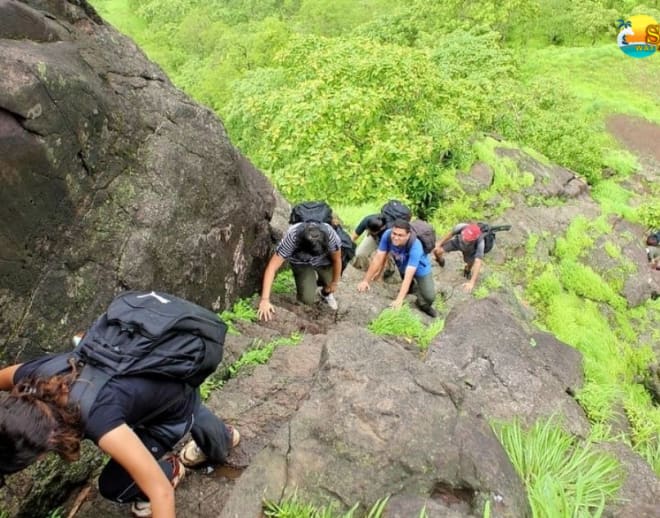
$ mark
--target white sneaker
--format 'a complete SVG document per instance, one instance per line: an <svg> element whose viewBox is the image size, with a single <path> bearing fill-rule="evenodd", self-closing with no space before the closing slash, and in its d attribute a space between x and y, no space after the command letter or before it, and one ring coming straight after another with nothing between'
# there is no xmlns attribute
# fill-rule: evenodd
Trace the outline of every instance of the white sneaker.
<svg viewBox="0 0 660 518"><path fill-rule="evenodd" d="M331 309L335 311L338 310L338 304L333 294L331 293L327 295L323 295L321 292L321 296L324 301Z"/></svg>

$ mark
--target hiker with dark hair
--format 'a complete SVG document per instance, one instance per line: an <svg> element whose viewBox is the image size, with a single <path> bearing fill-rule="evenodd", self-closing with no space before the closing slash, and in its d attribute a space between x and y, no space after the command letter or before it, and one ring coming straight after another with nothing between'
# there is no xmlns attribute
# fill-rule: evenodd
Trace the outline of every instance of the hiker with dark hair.
<svg viewBox="0 0 660 518"><path fill-rule="evenodd" d="M269 321L276 310L270 302L270 296L273 282L278 269L288 260L293 272L297 293L297 299L305 305L314 305L318 293L331 309L337 310L338 306L333 294L340 279L342 270L341 240L330 224L322 222L303 222L293 224L282 239L267 266L263 277L261 297L258 308L258 318Z"/></svg>
<svg viewBox="0 0 660 518"><path fill-rule="evenodd" d="M437 242L433 252L438 264L443 268L445 264L444 252L461 251L463 255L463 259L465 263L463 274L467 281L463 286L463 290L468 293L473 290L477 281L482 266L485 253L485 243L481 229L477 224L460 223L453 228L451 232L444 236L441 240Z"/></svg>
<svg viewBox="0 0 660 518"><path fill-rule="evenodd" d="M377 249L382 236L387 229L386 221L384 217L379 214L372 214L363 218L355 229L351 237L355 243L362 234L366 232L365 236L357 247L355 253L355 258L352 265L356 268L366 270L369 265L370 258Z"/></svg>
<svg viewBox="0 0 660 518"><path fill-rule="evenodd" d="M75 396L74 384L86 367L76 361L70 352L40 358L0 369L0 390L9 392L0 396L0 478L23 469L52 452L68 462L79 459L82 439L90 439L111 458L99 476L99 491L102 496L119 503L132 503L131 510L135 517L173 518L175 514L174 490L184 477L186 467L195 467L205 462L222 463L241 438L236 429L226 425L201 403L199 392L182 380L148 375L131 375L110 377L97 392L85 417ZM38 371L60 356L66 371L45 377ZM190 431L193 437L178 456L172 453L172 449ZM82 380L88 386L93 383Z"/></svg>
<svg viewBox="0 0 660 518"><path fill-rule="evenodd" d="M366 216L362 219L356 228L351 238L355 243L363 233L368 232L357 248L353 265L355 268L367 270L369 264L370 258L378 248L380 241L384 232L389 228L391 228L394 221L399 219L407 221L411 220L412 214L409 208L401 201L392 199L385 203L381 208L380 213Z"/></svg>
<svg viewBox="0 0 660 518"><path fill-rule="evenodd" d="M399 309L414 285L417 291L417 304L420 310L432 317L436 318L437 312L432 305L436 296L436 292L431 270L429 257L424 251L422 243L413 233L411 224L407 221L402 219L397 219L389 230L385 231L380 241L378 249L363 279L358 285L358 291L363 292L370 289L369 283L374 280L378 273L384 266L388 256L392 257L399 271L402 281L397 297L391 304L392 309Z"/></svg>

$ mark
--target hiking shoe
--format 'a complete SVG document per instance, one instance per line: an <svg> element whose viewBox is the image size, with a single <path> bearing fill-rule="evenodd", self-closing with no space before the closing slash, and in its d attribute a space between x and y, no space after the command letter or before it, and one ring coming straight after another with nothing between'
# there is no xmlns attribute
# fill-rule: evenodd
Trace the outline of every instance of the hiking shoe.
<svg viewBox="0 0 660 518"><path fill-rule="evenodd" d="M172 462L173 466L173 476L171 480L172 487L176 489L185 476L186 471L184 466L178 457L174 455L167 456L168 461ZM153 515L150 501L136 501L131 504L131 512L134 517L139 518L149 518Z"/></svg>
<svg viewBox="0 0 660 518"><path fill-rule="evenodd" d="M419 306L419 309L423 312L429 316L433 318L437 318L438 315L437 310L430 305L428 306Z"/></svg>
<svg viewBox="0 0 660 518"><path fill-rule="evenodd" d="M190 468L198 467L199 466L207 461L207 457L192 438L182 449L179 454L179 458L183 465ZM225 425L231 437L231 448L235 448L240 442L240 434L237 429L230 425Z"/></svg>
<svg viewBox="0 0 660 518"><path fill-rule="evenodd" d="M318 291L322 299L331 309L335 311L338 310L338 304L333 294L331 293L325 295L322 288L321 287Z"/></svg>
<svg viewBox="0 0 660 518"><path fill-rule="evenodd" d="M131 513L134 517L139 518L151 518L152 514L151 503L147 501L134 501L131 506Z"/></svg>
<svg viewBox="0 0 660 518"><path fill-rule="evenodd" d="M206 462L207 458L206 456L193 439L186 443L179 454L179 458L183 464L185 466L189 468L195 468Z"/></svg>

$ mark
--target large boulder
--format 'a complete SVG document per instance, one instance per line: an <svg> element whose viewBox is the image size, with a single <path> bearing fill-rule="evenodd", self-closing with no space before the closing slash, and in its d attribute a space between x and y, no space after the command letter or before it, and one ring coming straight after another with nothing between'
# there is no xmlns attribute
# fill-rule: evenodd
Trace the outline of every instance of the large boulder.
<svg viewBox="0 0 660 518"><path fill-rule="evenodd" d="M104 23L85 1L33 0L24 1L0 0L0 214L4 223L0 236L0 333L6 360L26 358L63 347L72 332L88 324L118 290L129 288L158 288L219 309L256 290L272 243L269 221L276 203L272 186L232 145L221 122L209 109L195 103L172 85L162 71L147 59L132 41Z"/></svg>
<svg viewBox="0 0 660 518"><path fill-rule="evenodd" d="M589 424L584 413L573 397L583 382L581 355L578 351L560 342L551 335L530 329L512 313L501 299L493 296L482 300L465 302L454 307L446 319L444 331L429 352L427 364L462 388L461 409L476 415L507 422L517 417L528 424L557 414L561 417L567 430L584 438L589 432Z"/></svg>

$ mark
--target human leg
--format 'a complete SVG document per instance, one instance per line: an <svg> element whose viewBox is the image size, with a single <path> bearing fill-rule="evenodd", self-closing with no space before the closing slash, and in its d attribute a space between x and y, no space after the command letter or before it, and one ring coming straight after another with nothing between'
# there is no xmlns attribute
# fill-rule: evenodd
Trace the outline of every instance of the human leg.
<svg viewBox="0 0 660 518"><path fill-rule="evenodd" d="M357 247L355 257L353 260L353 266L358 269L365 270L368 268L371 256L378 249L378 242L372 236L367 234Z"/></svg>
<svg viewBox="0 0 660 518"><path fill-rule="evenodd" d="M433 317L437 316L437 313L433 307L433 303L436 296L436 292L432 274L430 273L422 277L415 277L417 300L417 304L422 311Z"/></svg>
<svg viewBox="0 0 660 518"><path fill-rule="evenodd" d="M134 431L141 441L159 463L162 470L175 487L186 472L173 455L167 455L192 427L193 419L191 415L186 421L171 423L160 423L147 427L136 427ZM111 459L102 470L98 480L99 491L104 498L121 503L125 503L148 500L129 474L119 463Z"/></svg>
<svg viewBox="0 0 660 518"><path fill-rule="evenodd" d="M291 265L297 290L297 299L304 304L309 305L313 305L317 299L316 295L317 291L317 272L312 266L306 265Z"/></svg>
<svg viewBox="0 0 660 518"><path fill-rule="evenodd" d="M328 305L331 309L336 310L338 309L338 305L333 293L326 293L325 288L327 286L331 283L333 276L333 270L332 266L325 266L315 269L318 276L318 280L317 284L321 286L320 294L322 298Z"/></svg>
<svg viewBox="0 0 660 518"><path fill-rule="evenodd" d="M191 451L186 457L186 449L193 449L187 444L182 453L182 459L187 466L192 466L207 462L213 464L219 464L225 461L229 453L230 449L237 445L241 435L232 427L228 426L204 405L202 403L195 412L195 418L191 433L194 443L194 447L198 448L200 452L195 452L194 458Z"/></svg>

